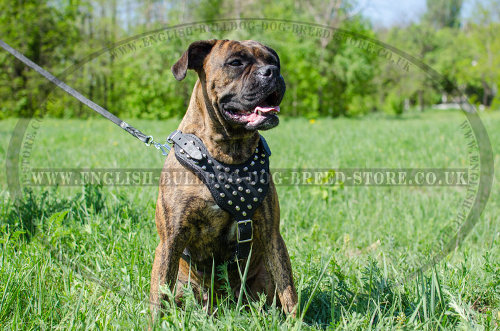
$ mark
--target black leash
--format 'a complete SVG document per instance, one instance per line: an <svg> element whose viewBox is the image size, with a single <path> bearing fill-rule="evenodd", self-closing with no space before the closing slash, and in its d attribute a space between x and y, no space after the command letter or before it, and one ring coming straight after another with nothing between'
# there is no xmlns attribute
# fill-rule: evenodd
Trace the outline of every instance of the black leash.
<svg viewBox="0 0 500 331"><path fill-rule="evenodd" d="M148 136L111 113L99 105L90 100L74 89L63 82L41 67L10 46L0 39L0 46L26 65L37 72L45 78L81 102L107 119L111 121L130 134L144 143L148 146L153 145L163 153L163 155L167 155L170 149L169 144L162 144L155 142L152 136Z"/></svg>

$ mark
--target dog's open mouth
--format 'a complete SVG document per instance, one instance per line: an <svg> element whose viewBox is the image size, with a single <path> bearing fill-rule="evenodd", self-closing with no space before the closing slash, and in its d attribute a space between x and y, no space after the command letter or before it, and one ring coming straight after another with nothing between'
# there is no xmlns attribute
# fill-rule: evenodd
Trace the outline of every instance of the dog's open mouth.
<svg viewBox="0 0 500 331"><path fill-rule="evenodd" d="M277 92L273 92L267 97L262 101L255 106L249 107L251 109L238 109L231 107L225 107L224 110L226 116L232 120L239 123L244 123L250 126L256 126L264 122L268 119L273 117L277 117L277 115L280 111L280 107L277 105L281 99L278 95Z"/></svg>
<svg viewBox="0 0 500 331"><path fill-rule="evenodd" d="M280 110L280 106L271 106L264 105L260 106L256 106L253 110L248 111L231 109L227 110L227 115L233 119L237 120L239 122L245 122L251 124L255 124L260 122L264 120L268 117L277 114Z"/></svg>

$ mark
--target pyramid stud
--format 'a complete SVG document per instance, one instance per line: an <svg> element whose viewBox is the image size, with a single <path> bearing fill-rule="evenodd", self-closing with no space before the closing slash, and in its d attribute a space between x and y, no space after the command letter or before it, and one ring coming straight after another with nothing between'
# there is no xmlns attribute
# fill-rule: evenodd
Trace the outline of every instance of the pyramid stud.
<svg viewBox="0 0 500 331"><path fill-rule="evenodd" d="M222 168L219 164L217 167L217 170L221 170Z"/></svg>
<svg viewBox="0 0 500 331"><path fill-rule="evenodd" d="M232 193L235 197L237 195L237 191L233 191Z"/></svg>
<svg viewBox="0 0 500 331"><path fill-rule="evenodd" d="M246 216L247 214L244 210L242 213L243 216Z"/></svg>
<svg viewBox="0 0 500 331"><path fill-rule="evenodd" d="M243 198L242 196L240 199L241 202L244 202L245 200L244 196Z"/></svg>
<svg viewBox="0 0 500 331"><path fill-rule="evenodd" d="M230 169L227 167L223 170L226 172L229 172Z"/></svg>
<svg viewBox="0 0 500 331"><path fill-rule="evenodd" d="M255 196L253 199L254 202L257 202L258 200L257 196L256 198Z"/></svg>
<svg viewBox="0 0 500 331"><path fill-rule="evenodd" d="M262 188L258 188L258 192L261 193L262 193L263 189L262 191Z"/></svg>
<svg viewBox="0 0 500 331"><path fill-rule="evenodd" d="M211 173L209 176L211 177L209 178L214 178L215 177L214 174Z"/></svg>
<svg viewBox="0 0 500 331"><path fill-rule="evenodd" d="M254 160L257 160L258 159L258 155L255 155L254 158Z"/></svg>
<svg viewBox="0 0 500 331"><path fill-rule="evenodd" d="M259 153L259 149L257 148L256 147L255 153Z"/></svg>
<svg viewBox="0 0 500 331"><path fill-rule="evenodd" d="M244 167L243 170L244 171L248 171L248 167Z"/></svg>
<svg viewBox="0 0 500 331"><path fill-rule="evenodd" d="M252 181L251 184L253 186L257 183L254 181Z"/></svg>
<svg viewBox="0 0 500 331"><path fill-rule="evenodd" d="M243 191L243 187L239 186L238 189L239 191Z"/></svg>
<svg viewBox="0 0 500 331"><path fill-rule="evenodd" d="M235 206L235 210L239 211L240 209L240 207L239 206Z"/></svg>
<svg viewBox="0 0 500 331"><path fill-rule="evenodd" d="M233 182L233 180L230 176L230 178L228 178L228 182L231 183Z"/></svg>
<svg viewBox="0 0 500 331"><path fill-rule="evenodd" d="M240 183L241 182L241 178L237 178L236 181L236 183Z"/></svg>
<svg viewBox="0 0 500 331"><path fill-rule="evenodd" d="M212 160L209 159L208 162L208 164L212 164L213 163Z"/></svg>
<svg viewBox="0 0 500 331"><path fill-rule="evenodd" d="M253 171L253 175L257 175L257 171Z"/></svg>
<svg viewBox="0 0 500 331"><path fill-rule="evenodd" d="M203 170L206 170L206 166L204 164L202 167Z"/></svg>
<svg viewBox="0 0 500 331"><path fill-rule="evenodd" d="M225 183L225 188L228 189L230 188L230 185L226 184Z"/></svg>
<svg viewBox="0 0 500 331"><path fill-rule="evenodd" d="M216 187L214 188L218 188L216 189L220 188L220 186L217 182L214 186Z"/></svg>
<svg viewBox="0 0 500 331"><path fill-rule="evenodd" d="M248 204L250 205L247 205L247 209L251 210L252 209L252 205Z"/></svg>
<svg viewBox="0 0 500 331"><path fill-rule="evenodd" d="M253 161L249 164L252 166L256 165L255 164L255 162Z"/></svg>
<svg viewBox="0 0 500 331"><path fill-rule="evenodd" d="M264 164L265 162L266 161L262 160L261 159L260 164Z"/></svg>
<svg viewBox="0 0 500 331"><path fill-rule="evenodd" d="M266 172L265 169L261 169L261 171L260 172L264 174Z"/></svg>
<svg viewBox="0 0 500 331"><path fill-rule="evenodd" d="M224 193L220 193L220 197L223 198L225 197L225 194Z"/></svg>
<svg viewBox="0 0 500 331"><path fill-rule="evenodd" d="M266 155L265 154L261 154L261 157L265 157Z"/></svg>
<svg viewBox="0 0 500 331"><path fill-rule="evenodd" d="M260 181L263 185L265 183L265 179L261 179Z"/></svg>
<svg viewBox="0 0 500 331"><path fill-rule="evenodd" d="M227 203L229 204L227 205L231 205L234 203L230 200L229 199Z"/></svg>
<svg viewBox="0 0 500 331"><path fill-rule="evenodd" d="M246 189L245 191L248 195L250 193L250 189Z"/></svg>

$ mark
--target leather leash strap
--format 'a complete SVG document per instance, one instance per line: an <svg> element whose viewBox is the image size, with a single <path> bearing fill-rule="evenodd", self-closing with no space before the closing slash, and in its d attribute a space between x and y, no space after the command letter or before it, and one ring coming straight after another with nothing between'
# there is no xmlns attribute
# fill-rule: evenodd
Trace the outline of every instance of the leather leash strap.
<svg viewBox="0 0 500 331"><path fill-rule="evenodd" d="M148 136L119 118L97 104L90 100L74 89L63 82L41 67L26 57L21 53L4 42L5 41L0 40L0 46L27 66L34 70L70 95L101 115L114 123L127 132L147 145L153 143L153 136ZM159 149L159 146L154 145Z"/></svg>

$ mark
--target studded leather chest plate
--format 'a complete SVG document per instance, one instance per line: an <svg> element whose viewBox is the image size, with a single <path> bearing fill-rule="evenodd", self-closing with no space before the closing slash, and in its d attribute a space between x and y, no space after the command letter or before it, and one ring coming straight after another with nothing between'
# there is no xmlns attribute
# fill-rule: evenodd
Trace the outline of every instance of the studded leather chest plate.
<svg viewBox="0 0 500 331"><path fill-rule="evenodd" d="M260 205L268 192L270 176L269 167L269 161L270 151L262 135L258 146L251 157L244 164L226 164L218 161L211 156L202 141L196 136L192 134L184 134L179 131L174 131L168 138L174 143L175 156L182 165L190 170L207 186L218 206L232 215L238 226L237 233L237 250L235 255L239 260L247 257L253 235L253 229L251 219L255 211Z"/></svg>

